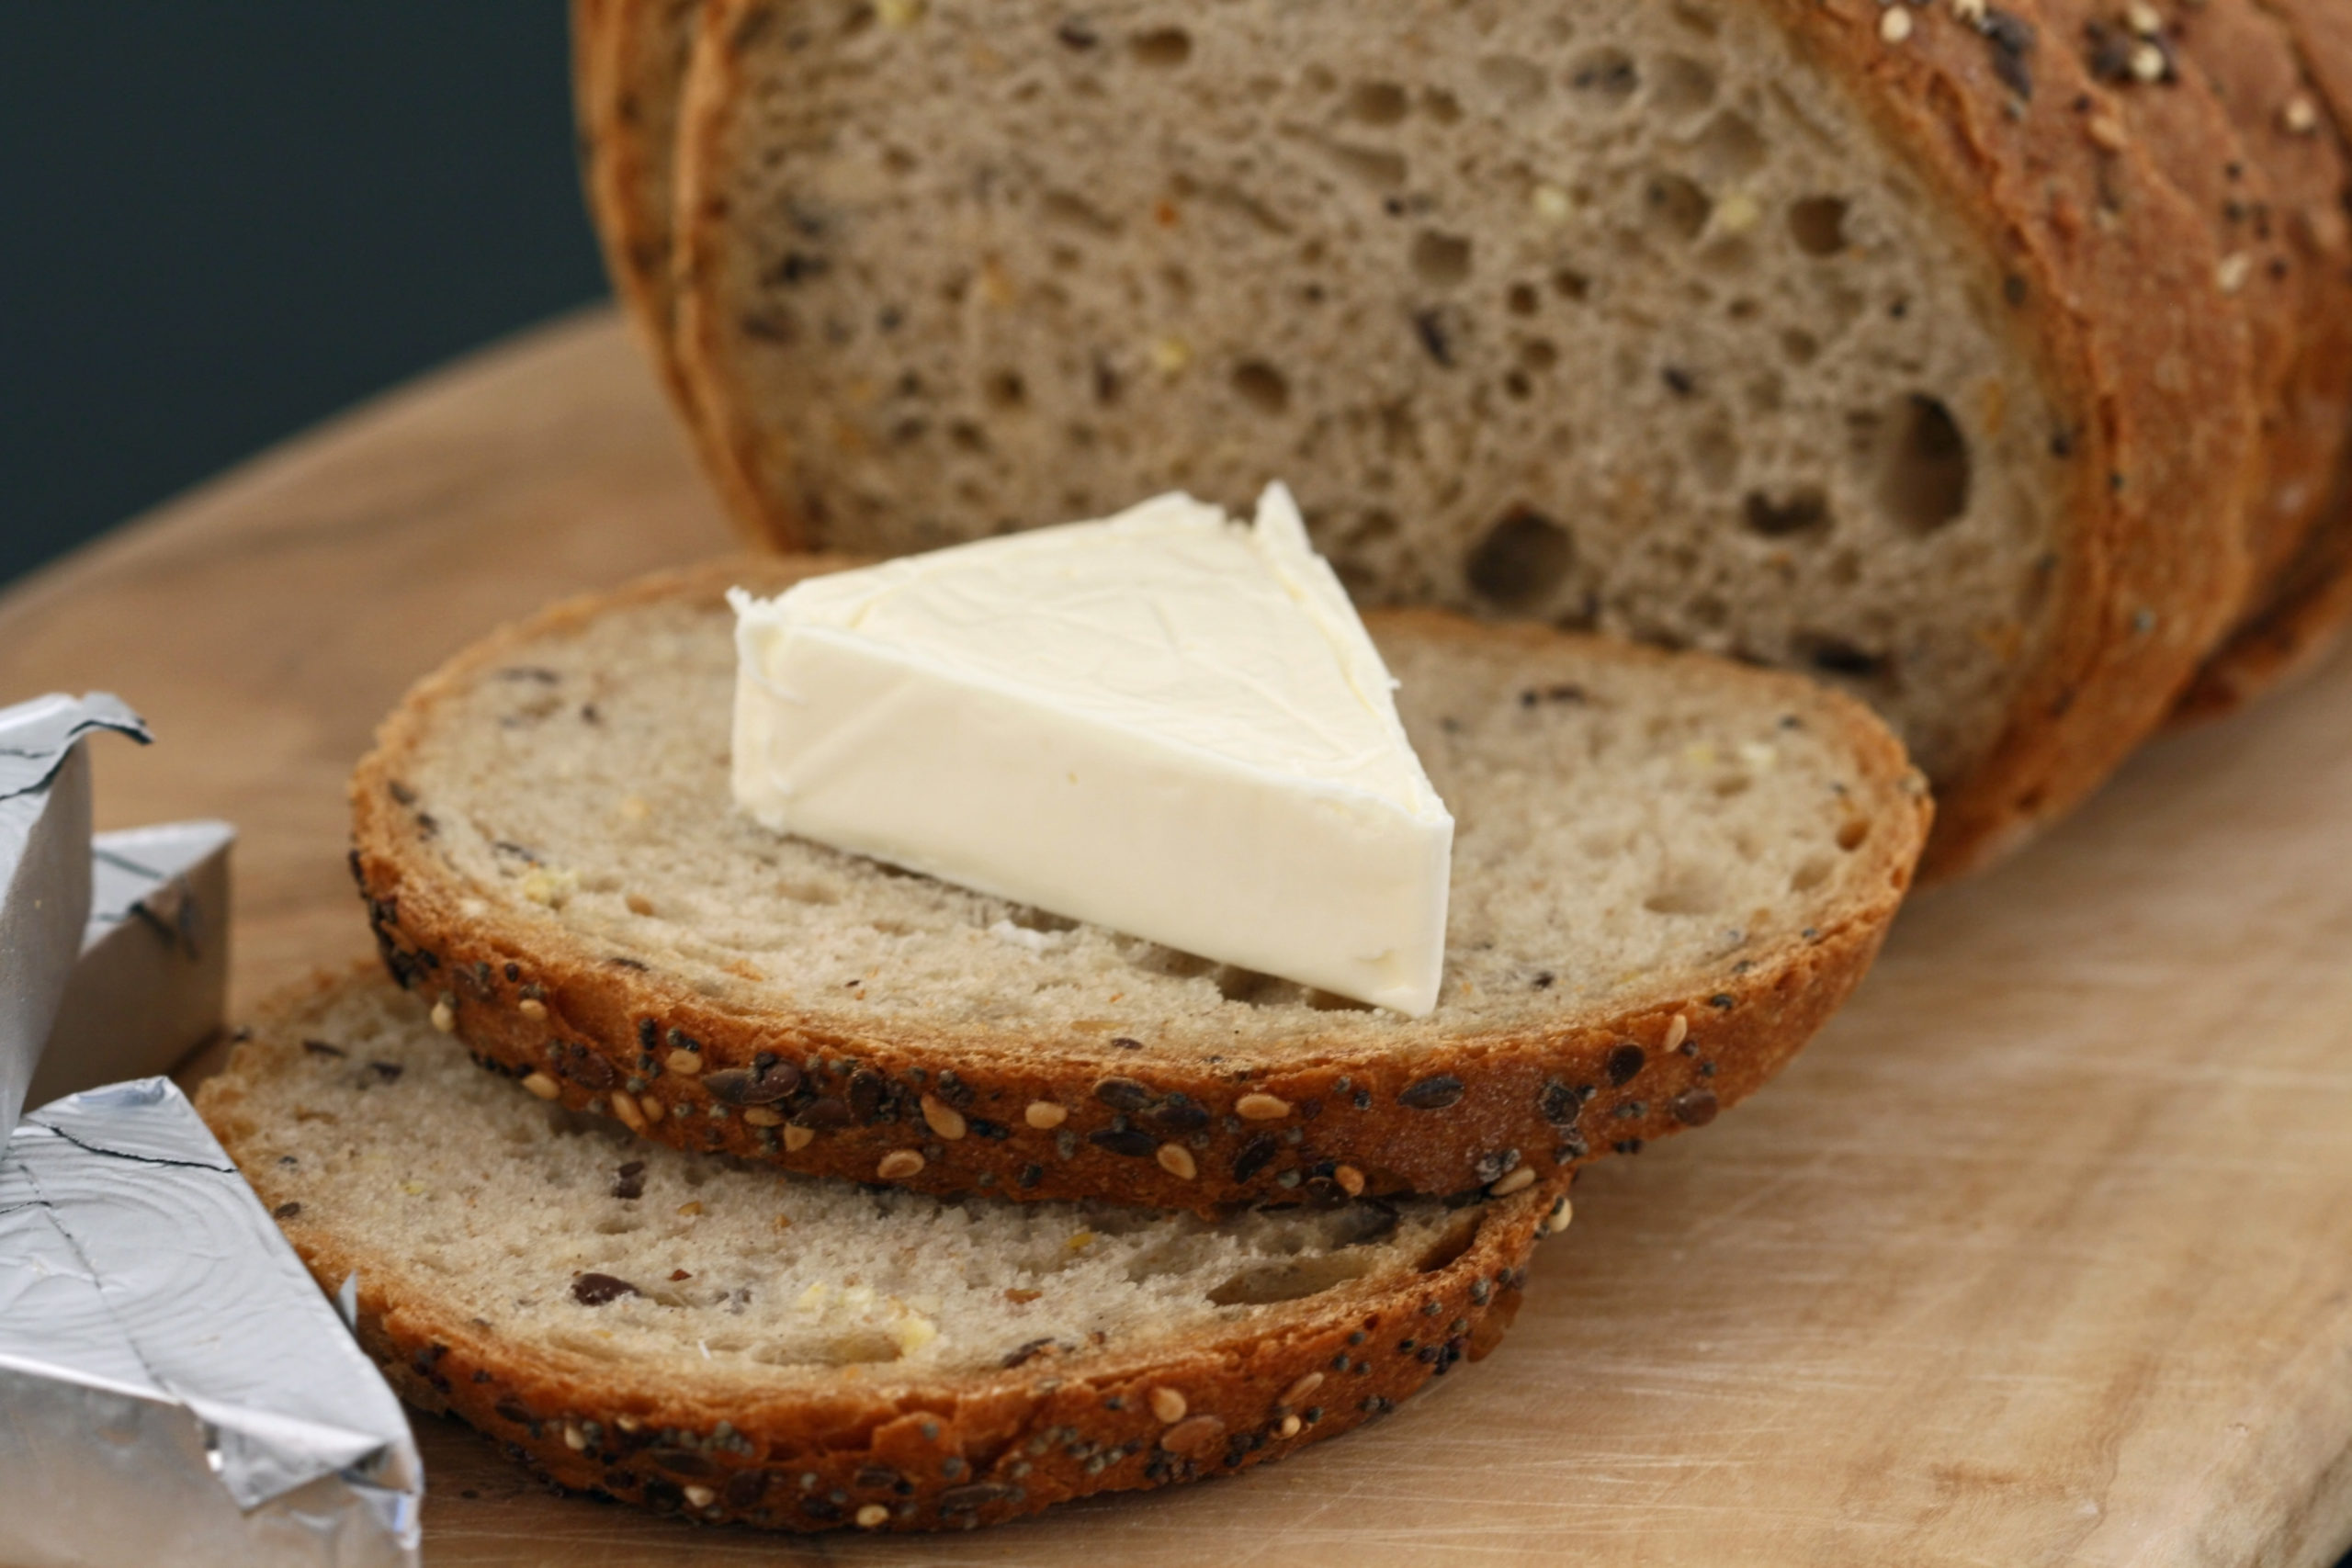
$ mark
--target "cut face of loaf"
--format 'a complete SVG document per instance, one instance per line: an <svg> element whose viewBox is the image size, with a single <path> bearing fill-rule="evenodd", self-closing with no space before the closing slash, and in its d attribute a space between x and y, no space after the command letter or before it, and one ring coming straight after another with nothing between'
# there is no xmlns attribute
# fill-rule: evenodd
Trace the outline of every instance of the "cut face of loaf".
<svg viewBox="0 0 2352 1568"><path fill-rule="evenodd" d="M1428 1200L1241 1212L1215 1222L1121 1207L942 1200L752 1168L639 1144L616 1124L544 1105L475 1066L382 978L352 977L279 1002L198 1098L203 1113L326 1290L356 1274L359 1337L412 1403L464 1416L557 1481L697 1517L798 1529L953 1528L1020 1515L1080 1494L1148 1486L1235 1470L1358 1425L1496 1340L1510 1319L1533 1240L1567 1224L1566 1197L1549 1189L1463 1208Z"/></svg>
<svg viewBox="0 0 2352 1568"><path fill-rule="evenodd" d="M1863 695L1883 713L1953 807L1942 859L1961 864L2079 794L2154 719L2239 597L2250 413L2247 323L2217 292L2213 235L2134 150L2103 151L2048 102L2092 85L2067 51L2033 47L2033 21L2001 12L1980 29L1924 15L1899 50L1813 7L1753 4L1424 8L1237 3L1201 16L1133 0L1087 10L970 3L800 10L736 0L705 15L678 149L682 355L733 499L773 536L887 553L1099 513L1166 487L1235 504L1276 475L1294 484L1320 546L1363 601L1430 603L1612 631L1803 670ZM2096 248L2074 238L2086 212L2113 208Z"/></svg>
<svg viewBox="0 0 2352 1568"><path fill-rule="evenodd" d="M411 694L354 778L355 863L389 964L468 1044L548 1097L617 1116L650 1137L861 1179L1038 1198L1098 1196L1193 1208L1308 1192L1450 1191L1530 1179L1706 1120L1764 1081L1834 1010L1868 964L1905 886L1928 818L1922 783L1861 706L1796 678L1528 627L1492 627L1430 612L1370 616L1409 738L1456 822L1444 976L1434 1011L1409 1021L764 830L734 809L727 780L734 649L726 586L771 594L822 560L718 565L551 612L467 653Z"/></svg>

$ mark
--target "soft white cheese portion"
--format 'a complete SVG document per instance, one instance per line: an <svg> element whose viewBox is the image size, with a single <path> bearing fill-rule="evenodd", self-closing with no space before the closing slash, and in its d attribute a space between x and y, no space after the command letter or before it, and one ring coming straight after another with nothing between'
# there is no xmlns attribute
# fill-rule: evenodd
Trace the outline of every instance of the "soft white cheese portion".
<svg viewBox="0 0 2352 1568"><path fill-rule="evenodd" d="M1313 550L1289 492L1275 484L1262 497L1253 528L1183 495L1160 496L1108 520L1016 534L804 581L772 601L730 593L740 621L731 786L738 804L762 824L1078 919L1416 1016L1433 1007L1442 975L1453 825L1396 716L1392 680L1330 569Z"/></svg>

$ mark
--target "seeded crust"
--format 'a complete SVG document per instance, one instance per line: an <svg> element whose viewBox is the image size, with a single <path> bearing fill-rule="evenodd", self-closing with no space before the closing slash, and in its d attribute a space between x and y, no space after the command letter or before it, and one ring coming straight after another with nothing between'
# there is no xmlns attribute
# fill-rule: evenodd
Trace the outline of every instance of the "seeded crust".
<svg viewBox="0 0 2352 1568"><path fill-rule="evenodd" d="M2342 292L2352 286L2352 224L2346 217L2352 209L2352 18L2342 6L2302 0L2278 0L2260 8L2290 39L2301 75L2298 83L2248 82L2236 89L2249 112L2265 114L2269 164L2296 194L2287 232L2305 256L2306 276L2336 286L2334 298L2315 301L2302 319L2314 362L2309 404L2314 410L2329 394L2343 400L2352 358L2352 308ZM2202 670L2180 703L2180 717L2195 721L2222 716L2312 666L2335 641L2352 611L2352 441L2347 441L2324 506L2292 557L2270 578L2256 606Z"/></svg>
<svg viewBox="0 0 2352 1568"><path fill-rule="evenodd" d="M1977 27L1929 8L1898 48L1882 41L1884 9L1847 0L1825 6L1774 0L1767 6L1809 55L1851 88L1868 116L2005 269L2021 355L2034 362L2065 426L2052 445L2069 465L2059 503L2073 528L2052 561L2048 637L2017 687L1996 740L1938 773L1940 810L1925 874L1953 874L1993 858L2086 795L2156 723L2245 596L2246 499L2255 426L2251 351L2244 313L2227 308L2215 281L2220 257L2208 225L2135 141L2115 152L2092 143L2074 106L2095 87L2073 51L2039 36L2020 51L2005 45L2033 21L1996 12ZM736 101L752 88L746 46L772 18L762 0L733 0L707 14L687 83L677 168L681 354L713 429L722 491L752 524L781 542L806 541L772 437L734 369L740 303L752 286L738 274L742 222L730 215Z"/></svg>
<svg viewBox="0 0 2352 1568"><path fill-rule="evenodd" d="M445 1060L458 1055L381 977L350 976L296 988L266 1004L222 1074L201 1088L198 1106L325 1291L356 1275L357 1336L405 1400L469 1421L545 1480L698 1520L794 1530L956 1529L998 1522L1091 1493L1147 1488L1242 1470L1374 1419L1456 1364L1490 1351L1516 1313L1533 1243L1567 1224L1565 1191L1548 1185L1454 1212L1388 1217L1398 1242L1369 1241L1377 1267L1299 1298L1198 1311L1183 1330L1125 1327L1096 1346L1037 1345L918 1366L872 1353L848 1364L762 1362L748 1346L695 1357L692 1341L725 1307L657 1299L673 1285L584 1296L568 1258L589 1256L629 1193L580 1186L527 1194L533 1231L459 1198L476 1179L527 1181L533 1146L567 1136L599 1142L594 1129L557 1128L521 1093L449 1078ZM736 1219L766 1190L805 1217L768 1250L888 1251L897 1215L925 1200L889 1198L862 1236L807 1212L810 1184L748 1172L704 1179L689 1230ZM435 1237L393 1233L450 1224L534 1237L495 1270L447 1264ZM589 1353L598 1325L618 1311L643 1321L682 1316L682 1352ZM378 1217L376 1187L462 1205L458 1222ZM695 1178L695 1157L650 1150L634 1180L656 1193ZM411 1150L455 1127L484 1155L479 1178L461 1155L431 1159ZM1126 1251L1148 1260L1152 1231L1198 1228L1167 1217L1127 1223ZM671 1243L703 1269L727 1267L689 1235ZM1015 1300L1069 1290L1048 1267ZM576 1247L538 1235L569 1217ZM1030 1306L998 1306L992 1314L1015 1322ZM933 1234L910 1222L906 1243Z"/></svg>
<svg viewBox="0 0 2352 1568"><path fill-rule="evenodd" d="M2250 569L2257 584L2282 566L2325 501L2342 436L2351 373L2339 364L2325 367L2332 381L2319 408L2305 409L2298 397L2311 370L2302 313L2348 304L2336 288L2305 298L2302 268L2290 241L2290 201L2274 178L2268 130L2242 119L2218 89L2217 71L2290 82L2299 75L2285 39L2251 10L2250 0L2215 0L2172 18L2153 5L2121 16L2096 0L2036 0L2056 34L2076 51L2099 90L2079 108L2084 132L2096 144L2118 133L2136 138L2206 221L2220 258L2216 280L2222 308L2242 312L2248 323L2262 438L2245 505ZM2273 127L2287 93L2270 88L2267 118ZM2331 326L2312 333L2324 348L2336 331Z"/></svg>
<svg viewBox="0 0 2352 1568"><path fill-rule="evenodd" d="M671 158L683 75L699 0L573 0L571 25L574 94L583 184L613 284L689 435L699 439L700 425L674 352L671 218Z"/></svg>
<svg viewBox="0 0 2352 1568"><path fill-rule="evenodd" d="M1406 682L1400 711L1458 820L1448 975L1436 1013L1416 1021L1328 1000L1084 928L752 829L733 816L725 777L725 717L733 674L727 584L770 592L838 561L725 561L554 608L467 651L411 692L354 776L355 870L385 963L485 1063L572 1107L614 1112L651 1138L824 1174L1038 1199L1091 1198L1199 1210L1308 1190L1448 1192L1544 1176L1699 1123L1760 1086L1836 1010L1868 966L1902 897L1931 815L1924 785L1867 709L1810 682L1702 658L1409 611L1367 621ZM620 831L647 833L651 861L786 879L786 898L748 881L719 919L622 903L619 886L544 908L571 859L602 856ZM507 826L537 774L571 779L609 762L634 782L648 746L673 752L690 784L652 825L633 825L583 782L535 828ZM1537 841L1478 837L1482 798L1551 809L1537 779L1573 764L1589 804ZM673 661L687 649L696 684L627 690L602 647ZM1712 858L1696 863L1617 818L1653 810ZM1577 761L1587 731L1623 737L1619 762ZM746 921L790 920L789 934L719 950ZM1751 734L1808 750L1746 770ZM1570 939L1558 922L1606 912L1607 927ZM1629 838L1585 846L1577 821ZM649 712L668 739L628 729ZM842 991L841 965L868 976Z"/></svg>

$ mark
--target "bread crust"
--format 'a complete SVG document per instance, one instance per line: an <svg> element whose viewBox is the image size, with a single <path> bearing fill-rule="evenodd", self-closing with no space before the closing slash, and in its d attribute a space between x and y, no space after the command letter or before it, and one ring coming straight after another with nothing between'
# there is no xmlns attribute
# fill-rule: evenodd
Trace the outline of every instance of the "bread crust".
<svg viewBox="0 0 2352 1568"><path fill-rule="evenodd" d="M847 1031L787 1001L752 1013L710 999L677 979L641 970L564 931L525 931L495 912L465 913L466 889L440 868L402 780L439 704L529 644L628 604L678 596L715 605L730 582L771 592L840 560L718 562L558 606L491 637L423 682L386 722L353 778L354 870L383 960L395 979L425 998L480 1061L580 1108L616 1114L655 1140L858 1180L876 1180L885 1156L912 1149L922 1168L892 1179L936 1194L981 1190L1025 1199L1094 1198L1200 1211L1318 1190L1351 1166L1365 1191L1448 1193L1566 1170L1708 1120L1768 1080L1843 1002L1872 960L1906 886L1933 809L1894 739L1857 703L1780 676L1842 726L1858 807L1874 811L1865 888L1808 935L1725 967L1703 985L1543 1032L1494 1032L1381 1050L1291 1041L1261 1060L1236 1053L1218 1067L1103 1040L1041 1048L1017 1032L962 1022ZM757 1066L763 1052L800 1067L803 1082L752 1122L711 1093L714 1073ZM951 1083L955 1108L1004 1134L943 1141L925 1125L920 1101ZM1464 636L1547 643L1562 634L1529 627L1478 627L1432 612L1396 613ZM1243 1095L1274 1095L1289 1111L1255 1122L1236 1111ZM1064 1108L1067 1120L1040 1130L1023 1113L1040 1100ZM684 1043L695 1047L691 1074L664 1066ZM1681 658L1623 645L1615 656L1645 661ZM1159 1161L1160 1143L1177 1143L1189 1158Z"/></svg>
<svg viewBox="0 0 2352 1568"><path fill-rule="evenodd" d="M2278 112L2301 75L2284 37L2245 0L2206 0L2174 16L2152 4L2123 16L2094 0L2035 0L2055 28L2052 43L2077 52L2095 90L2074 106L2091 141L2136 137L2206 222L2220 257L2216 281L2222 308L2239 310L2249 322L2259 437L2245 513L2252 598L2283 568L2327 501L2343 437L2352 376L2340 358L2352 301L2330 261L2297 236L2312 237L2298 217L2318 184L2324 202L2332 171L2304 154L2317 150L2313 139L2286 137ZM2152 63L2162 69L2153 81L2139 73Z"/></svg>
<svg viewBox="0 0 2352 1568"><path fill-rule="evenodd" d="M2248 84L2249 108L2267 118L2267 145L2274 168L2290 171L2300 200L2287 217L2289 236L2305 256L2305 275L2321 295L2302 317L2312 376L2312 398L2352 399L2352 224L2346 217L2352 209L2352 17L2343 6L2307 0L2263 0L2258 11L2286 33L2300 72L2300 90ZM2325 503L2293 553L2267 581L2258 602L2201 670L2177 706L2177 718L2192 723L2225 715L2316 664L2352 617L2352 436L2347 434Z"/></svg>
<svg viewBox="0 0 2352 1568"><path fill-rule="evenodd" d="M574 0L572 17L574 96L583 184L609 277L689 439L707 468L718 459L677 351L672 220L672 171L679 87L701 0Z"/></svg>
<svg viewBox="0 0 2352 1568"><path fill-rule="evenodd" d="M1566 1221L1565 1178L1465 1211L1453 1238L1461 1249L1402 1280L1377 1275L1283 1306L1275 1322L1223 1329L1180 1347L1036 1360L998 1372L830 1380L824 1389L687 1389L646 1369L507 1343L424 1277L401 1274L305 1191L304 1176L254 1152L257 1126L242 1107L246 1086L324 991L355 980L321 978L270 1000L225 1071L198 1090L198 1108L268 1209L296 1206L279 1223L313 1276L330 1293L356 1275L358 1338L404 1399L422 1410L455 1415L498 1441L508 1457L551 1483L691 1518L788 1530L962 1529L1004 1521L1091 1493L1143 1489L1246 1469L1374 1420L1464 1359L1478 1360L1496 1346L1517 1311L1534 1244ZM1150 1394L1165 1388L1182 1393L1184 1415L1173 1425L1155 1416Z"/></svg>
<svg viewBox="0 0 2352 1568"><path fill-rule="evenodd" d="M1984 865L2084 798L2154 728L2245 599L2248 580L2245 509L2254 474L2253 353L2246 320L2220 298L2211 231L2140 146L2107 151L2090 142L2072 105L2093 86L2071 51L2040 41L2030 17L1992 7L1973 25L1937 7L1918 13L1908 40L1897 48L1882 40L1883 7L1865 0L1757 0L1840 79L2002 269L2016 313L2016 340L2080 426L2062 435L2072 543L2052 568L2051 631L2036 668L2023 679L2003 733L1973 764L1938 783L1941 808L1921 875L1932 880ZM755 532L785 548L807 544L790 502L789 456L752 423L732 365L730 211L726 181L751 42L773 15L768 0L713 0L687 73L678 149L679 356L708 420L714 474L729 505Z"/></svg>

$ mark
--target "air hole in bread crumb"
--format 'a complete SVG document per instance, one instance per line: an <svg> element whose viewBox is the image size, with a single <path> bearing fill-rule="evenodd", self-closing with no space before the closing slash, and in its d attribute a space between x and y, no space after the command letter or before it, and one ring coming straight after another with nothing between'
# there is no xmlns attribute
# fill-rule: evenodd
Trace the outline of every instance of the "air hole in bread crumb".
<svg viewBox="0 0 2352 1568"><path fill-rule="evenodd" d="M1834 867L1834 862L1826 855L1813 855L1801 862L1792 874L1789 885L1792 892L1801 893L1812 891L1826 882Z"/></svg>
<svg viewBox="0 0 2352 1568"><path fill-rule="evenodd" d="M1858 849L1867 840L1871 831L1871 825L1867 818L1853 817L1842 822L1837 833L1836 841L1840 850L1850 852Z"/></svg>
<svg viewBox="0 0 2352 1568"><path fill-rule="evenodd" d="M1724 238L1710 243L1699 254L1700 265L1717 275L1735 275L1744 273L1752 267L1756 259L1754 247L1744 238ZM1703 302L1707 297L1707 290L1694 286L1693 295Z"/></svg>
<svg viewBox="0 0 2352 1568"><path fill-rule="evenodd" d="M1123 227L1118 220L1075 193L1051 189L1039 197L1039 216L1053 222L1093 236L1105 238L1117 235Z"/></svg>
<svg viewBox="0 0 2352 1568"><path fill-rule="evenodd" d="M1359 83L1351 88L1347 102L1348 112L1354 118L1368 124L1389 126L1404 119L1409 109L1409 100L1404 89L1396 84L1388 82Z"/></svg>
<svg viewBox="0 0 2352 1568"><path fill-rule="evenodd" d="M1714 116L1701 134L1695 149L1701 168L1712 178L1733 182L1757 171L1767 162L1768 146L1749 118L1727 109Z"/></svg>
<svg viewBox="0 0 2352 1568"><path fill-rule="evenodd" d="M1794 366L1802 367L1811 364L1820 351L1818 342L1813 335L1800 329L1786 329L1781 333L1780 342L1783 355Z"/></svg>
<svg viewBox="0 0 2352 1568"><path fill-rule="evenodd" d="M1640 73L1633 59L1623 51L1613 48L1603 48L1582 54L1570 65L1566 77L1567 85L1587 104L1611 108L1623 107L1640 87Z"/></svg>
<svg viewBox="0 0 2352 1568"><path fill-rule="evenodd" d="M1211 961L1188 953L1154 943L1143 943L1138 950L1130 953L1129 961L1144 971L1174 979L1187 979L1207 975L1217 966Z"/></svg>
<svg viewBox="0 0 2352 1568"><path fill-rule="evenodd" d="M1532 105L1544 96L1546 85L1544 71L1529 61L1512 56L1489 56L1478 62L1477 72L1481 83L1493 92L1506 108L1518 109Z"/></svg>
<svg viewBox="0 0 2352 1568"><path fill-rule="evenodd" d="M1451 93L1442 89L1425 89L1422 95L1422 111L1438 125L1450 126L1460 121L1463 113L1458 101Z"/></svg>
<svg viewBox="0 0 2352 1568"><path fill-rule="evenodd" d="M1343 171L1375 189L1390 190L1401 187L1406 182L1408 171L1407 161L1402 154L1391 151L1334 143L1329 150L1330 155Z"/></svg>
<svg viewBox="0 0 2352 1568"><path fill-rule="evenodd" d="M1512 284L1507 293L1507 305L1511 313L1522 317L1535 315L1540 306L1540 297L1536 289L1524 283Z"/></svg>
<svg viewBox="0 0 2352 1568"><path fill-rule="evenodd" d="M1685 242L1696 239L1705 227L1713 204L1696 183L1680 175L1664 174L1653 176L1645 188L1645 209L1653 226Z"/></svg>
<svg viewBox="0 0 2352 1568"><path fill-rule="evenodd" d="M1831 520L1826 498L1819 489L1806 487L1777 499L1759 491L1750 491L1743 501L1743 521L1751 531L1769 537L1780 537L1823 530Z"/></svg>
<svg viewBox="0 0 2352 1568"><path fill-rule="evenodd" d="M1939 529L1961 516L1967 509L1972 481L1972 461L1967 441L1946 406L1932 397L1914 393L1905 400L1881 483L1881 502L1894 520L1915 532L1926 533Z"/></svg>
<svg viewBox="0 0 2352 1568"><path fill-rule="evenodd" d="M1472 243L1464 237L1426 231L1415 237L1409 259L1413 272L1423 283L1437 287L1451 287L1461 283L1470 274L1472 260Z"/></svg>
<svg viewBox="0 0 2352 1568"><path fill-rule="evenodd" d="M984 396L990 406L1001 411L1017 410L1026 404L1027 395L1024 379L1017 370L1002 369L989 374L984 385Z"/></svg>
<svg viewBox="0 0 2352 1568"><path fill-rule="evenodd" d="M1582 302L1589 296L1590 281L1587 276L1574 270L1563 268L1555 272L1552 280L1555 292L1563 298Z"/></svg>
<svg viewBox="0 0 2352 1568"><path fill-rule="evenodd" d="M1871 651L1841 637L1819 633L1804 633L1795 639L1798 651L1813 668L1824 673L1839 675L1860 680L1879 680L1890 674L1893 662L1887 654Z"/></svg>
<svg viewBox="0 0 2352 1568"><path fill-rule="evenodd" d="M1210 1292L1207 1298L1214 1305L1261 1305L1305 1299L1367 1275L1374 1261L1363 1254L1338 1252L1245 1269L1230 1277Z"/></svg>
<svg viewBox="0 0 2352 1568"><path fill-rule="evenodd" d="M1532 607L1549 598L1564 581L1574 563L1574 545L1570 535L1556 523L1524 507L1501 519L1473 549L1465 565L1465 579L1474 592L1506 610Z"/></svg>
<svg viewBox="0 0 2352 1568"><path fill-rule="evenodd" d="M1741 453L1736 439L1727 423L1717 422L1703 425L1692 434L1690 454L1692 466L1702 483L1712 489L1721 490L1733 482L1738 473Z"/></svg>
<svg viewBox="0 0 2352 1568"><path fill-rule="evenodd" d="M1657 111L1670 117L1689 116L1707 107L1714 98L1717 84L1713 73L1700 62L1680 54L1667 54L1657 61L1650 103Z"/></svg>
<svg viewBox="0 0 2352 1568"><path fill-rule="evenodd" d="M1558 351L1550 340L1543 338L1531 338L1521 344L1520 349L1521 363L1532 370L1539 372L1550 369L1557 363Z"/></svg>
<svg viewBox="0 0 2352 1568"><path fill-rule="evenodd" d="M1433 1242L1414 1265L1418 1271L1425 1274L1440 1271L1460 1258L1469 1248L1475 1240L1479 1227L1475 1218L1466 1217L1456 1221L1447 1233Z"/></svg>
<svg viewBox="0 0 2352 1568"><path fill-rule="evenodd" d="M1815 197L1798 200L1789 209L1788 222L1791 234L1802 251L1815 256L1829 256L1843 251L1846 243L1843 227L1849 209L1847 201L1834 197Z"/></svg>
<svg viewBox="0 0 2352 1568"><path fill-rule="evenodd" d="M1165 28L1140 34L1131 42L1131 53L1138 63L1156 68L1171 68L1187 62L1192 51L1192 41L1188 33L1182 28Z"/></svg>
<svg viewBox="0 0 2352 1568"><path fill-rule="evenodd" d="M1244 361L1233 370L1231 380L1235 391L1258 412L1271 416L1280 415L1288 409L1289 390L1286 380L1279 371L1262 360Z"/></svg>
<svg viewBox="0 0 2352 1568"><path fill-rule="evenodd" d="M1217 964L1210 972L1211 979L1225 1000L1251 1005L1279 1005L1299 1001L1304 989L1295 983L1232 964Z"/></svg>
<svg viewBox="0 0 2352 1568"><path fill-rule="evenodd" d="M1694 870L1686 870L1677 874L1645 898L1643 908L1651 913L1679 916L1704 915L1713 912L1721 904L1721 888L1713 877Z"/></svg>
<svg viewBox="0 0 2352 1568"><path fill-rule="evenodd" d="M839 1366L880 1364L899 1361L905 1349L896 1337L878 1329L860 1326L846 1331L828 1344L817 1348L799 1341L786 1346L767 1346L752 1351L749 1359L765 1364L783 1366Z"/></svg>

